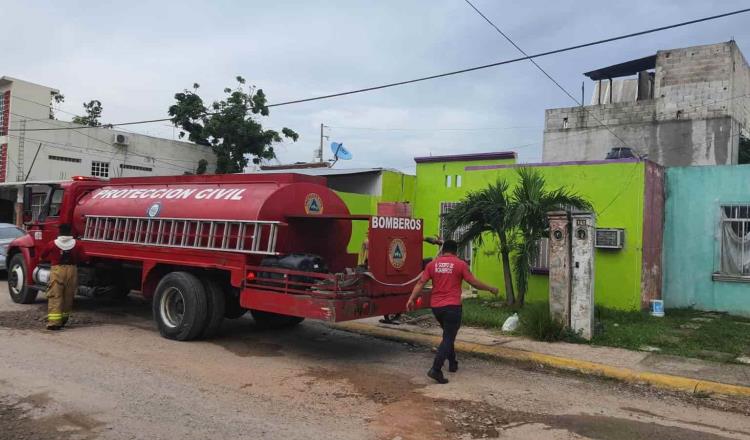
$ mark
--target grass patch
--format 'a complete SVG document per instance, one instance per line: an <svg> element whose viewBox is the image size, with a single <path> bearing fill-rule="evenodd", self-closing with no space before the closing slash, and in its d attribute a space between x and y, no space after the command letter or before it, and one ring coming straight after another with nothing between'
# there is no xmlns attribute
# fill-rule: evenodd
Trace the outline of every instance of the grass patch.
<svg viewBox="0 0 750 440"><path fill-rule="evenodd" d="M467 298L463 300L462 321L465 325L476 327L500 329L507 318L517 311L517 308L512 308L506 305L503 298L494 296L490 293L480 292L478 296L474 298Z"/></svg>
<svg viewBox="0 0 750 440"><path fill-rule="evenodd" d="M689 309L668 309L664 318L651 317L647 312L627 312L601 308L597 308L598 331L593 340L592 344L626 348L636 350L644 346L660 347L662 353L720 361L730 361L741 355L750 353L750 319L718 313L710 313Z"/></svg>

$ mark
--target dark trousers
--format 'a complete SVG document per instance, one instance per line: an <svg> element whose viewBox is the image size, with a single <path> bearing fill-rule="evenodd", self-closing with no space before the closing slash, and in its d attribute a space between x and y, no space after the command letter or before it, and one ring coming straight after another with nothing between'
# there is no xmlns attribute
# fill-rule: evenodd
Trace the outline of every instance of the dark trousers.
<svg viewBox="0 0 750 440"><path fill-rule="evenodd" d="M433 314L443 330L442 341L437 351L432 368L436 370L441 370L446 360L455 361L456 357L454 345L457 334L461 325L462 313L462 307L459 305L455 306L432 307Z"/></svg>

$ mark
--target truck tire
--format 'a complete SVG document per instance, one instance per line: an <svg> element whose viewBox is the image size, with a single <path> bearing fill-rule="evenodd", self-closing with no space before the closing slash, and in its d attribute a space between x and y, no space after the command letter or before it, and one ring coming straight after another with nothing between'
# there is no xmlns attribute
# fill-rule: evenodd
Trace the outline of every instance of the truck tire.
<svg viewBox="0 0 750 440"><path fill-rule="evenodd" d="M8 266L8 285L11 298L15 303L26 304L30 304L35 302L37 295L37 290L28 285L26 281L27 269L23 255L19 253L12 257Z"/></svg>
<svg viewBox="0 0 750 440"><path fill-rule="evenodd" d="M225 292L225 306L224 317L228 319L237 319L245 315L249 310L242 307L239 302L239 297L231 292Z"/></svg>
<svg viewBox="0 0 750 440"><path fill-rule="evenodd" d="M251 309L250 311L254 320L259 327L266 328L273 328L273 329L294 327L304 321L304 318L300 317L292 316L257 310Z"/></svg>
<svg viewBox="0 0 750 440"><path fill-rule="evenodd" d="M225 295L220 283L208 278L203 278L203 284L206 292L207 302L207 315L204 329L201 335L202 338L209 338L214 336L220 328L224 318L225 310Z"/></svg>
<svg viewBox="0 0 750 440"><path fill-rule="evenodd" d="M186 272L171 272L164 276L156 287L152 305L153 313L161 335L165 338L182 341L192 340L201 334L206 324L208 312L206 293L203 283L193 274Z"/></svg>

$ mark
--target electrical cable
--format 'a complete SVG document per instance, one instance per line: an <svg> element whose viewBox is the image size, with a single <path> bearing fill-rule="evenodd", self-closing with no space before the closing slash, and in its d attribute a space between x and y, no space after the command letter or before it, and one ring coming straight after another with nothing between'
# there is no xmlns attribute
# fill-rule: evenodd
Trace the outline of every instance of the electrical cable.
<svg viewBox="0 0 750 440"><path fill-rule="evenodd" d="M484 14L469 0L463 0L505 39L512 45L522 54L527 57L529 61L549 79L556 86L586 112L587 115L590 116L611 133L616 139L620 141L622 145L636 151L639 156L643 154L637 149L630 146L607 125L592 113L585 108L582 103L569 92L554 78L537 63L533 58L529 58L528 54L519 46L515 42Z"/></svg>
<svg viewBox="0 0 750 440"><path fill-rule="evenodd" d="M740 14L750 12L750 8L746 8L729 12L645 30L566 47L512 59L504 60L493 63L422 77L342 92L269 104L265 107L276 107L356 94L436 79L485 69L518 62L566 52L649 34L709 21ZM160 118L154 119L101 125L105 127L111 127L169 121L173 118ZM56 130L92 128L90 127L81 127L79 128L59 128ZM35 131L52 130L56 129L36 129Z"/></svg>

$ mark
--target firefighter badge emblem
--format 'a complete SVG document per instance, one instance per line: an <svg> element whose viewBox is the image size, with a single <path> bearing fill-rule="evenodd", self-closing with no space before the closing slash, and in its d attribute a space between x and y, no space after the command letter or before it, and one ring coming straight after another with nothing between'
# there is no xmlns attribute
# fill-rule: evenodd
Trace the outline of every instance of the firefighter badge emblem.
<svg viewBox="0 0 750 440"><path fill-rule="evenodd" d="M323 205L322 198L318 194L314 193L309 193L305 199L305 212L308 214L323 214Z"/></svg>
<svg viewBox="0 0 750 440"><path fill-rule="evenodd" d="M147 210L147 216L151 218L156 217L159 213L161 209L161 204L159 203L153 203Z"/></svg>
<svg viewBox="0 0 750 440"><path fill-rule="evenodd" d="M407 255L405 243L400 239L397 238L392 240L389 246L388 251L388 256L390 264L396 269L400 269L404 266Z"/></svg>

